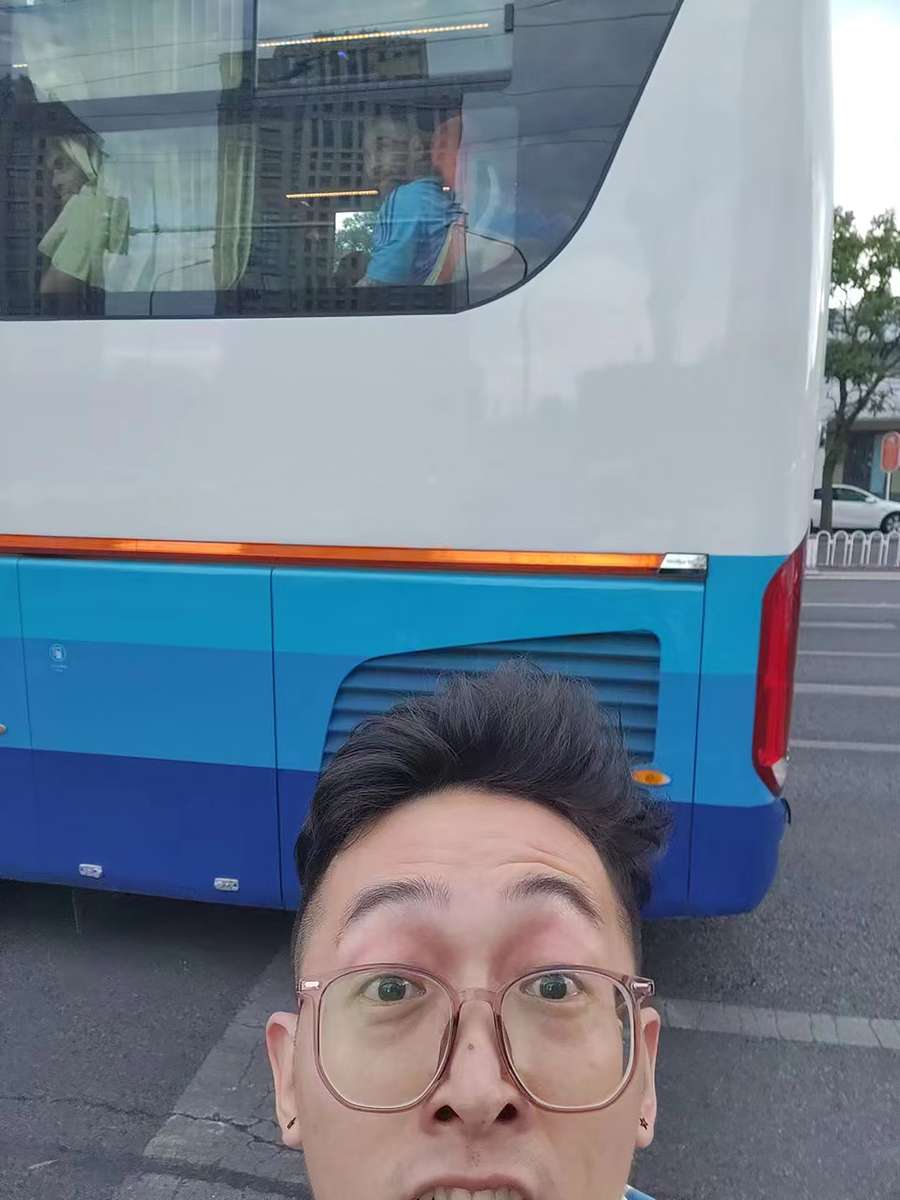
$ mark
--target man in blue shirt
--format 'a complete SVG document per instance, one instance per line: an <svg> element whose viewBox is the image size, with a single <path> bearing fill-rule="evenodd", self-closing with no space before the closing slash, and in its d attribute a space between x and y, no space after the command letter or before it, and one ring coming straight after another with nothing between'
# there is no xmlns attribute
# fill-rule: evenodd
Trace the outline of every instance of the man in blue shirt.
<svg viewBox="0 0 900 1200"><path fill-rule="evenodd" d="M273 1014L266 1032L284 1144L303 1151L314 1200L641 1200L626 1188L635 1150L650 1145L656 1116L655 1067L660 1021L649 1002L654 984L640 975L640 910L648 895L651 862L665 840L666 816L634 783L626 748L615 725L598 710L588 687L515 664L480 677L456 676L438 695L417 697L357 727L321 776L295 850L302 900L295 928L293 956L298 1011Z"/></svg>
<svg viewBox="0 0 900 1200"><path fill-rule="evenodd" d="M411 119L408 123L398 118L382 117L372 122L366 130L364 150L367 182L376 186L384 197L376 218L372 253L362 285L418 285L436 282L435 271L447 249L453 226L461 219L461 211L451 191L434 168L425 137Z"/></svg>

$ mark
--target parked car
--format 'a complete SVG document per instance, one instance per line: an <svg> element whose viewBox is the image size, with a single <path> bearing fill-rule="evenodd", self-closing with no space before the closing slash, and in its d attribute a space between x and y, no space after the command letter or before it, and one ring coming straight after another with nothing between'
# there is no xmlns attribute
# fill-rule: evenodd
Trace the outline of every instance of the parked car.
<svg viewBox="0 0 900 1200"><path fill-rule="evenodd" d="M900 532L900 503L881 499L872 493L857 487L842 484L833 486L833 529L856 530L880 530L885 533ZM820 526L822 489L815 489L811 512L811 527L816 528Z"/></svg>

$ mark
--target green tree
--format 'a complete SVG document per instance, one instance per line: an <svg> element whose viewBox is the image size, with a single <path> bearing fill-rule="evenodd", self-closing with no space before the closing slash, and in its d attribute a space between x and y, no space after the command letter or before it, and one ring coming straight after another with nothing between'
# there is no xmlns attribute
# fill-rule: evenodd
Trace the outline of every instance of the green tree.
<svg viewBox="0 0 900 1200"><path fill-rule="evenodd" d="M349 215L336 232L335 241L336 257L340 260L345 254L354 252L371 253L376 215L375 211L359 211Z"/></svg>
<svg viewBox="0 0 900 1200"><path fill-rule="evenodd" d="M895 291L900 264L900 234L893 209L874 217L866 234L857 230L853 212L836 208L834 220L831 299L825 373L834 390L834 406L826 422L820 528L832 530L832 489L835 470L847 447L849 434L858 418L864 414L876 415L885 409L890 393L888 381L900 373L900 299Z"/></svg>

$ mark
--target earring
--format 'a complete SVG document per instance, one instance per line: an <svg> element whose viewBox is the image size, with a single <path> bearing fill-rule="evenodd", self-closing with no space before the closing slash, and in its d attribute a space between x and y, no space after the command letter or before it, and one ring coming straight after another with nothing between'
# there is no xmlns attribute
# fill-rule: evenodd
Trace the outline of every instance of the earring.
<svg viewBox="0 0 900 1200"><path fill-rule="evenodd" d="M289 1130L293 1127L296 1122L296 1116L293 1116L287 1124L286 1128Z"/></svg>
<svg viewBox="0 0 900 1200"><path fill-rule="evenodd" d="M640 1117L640 1124L643 1129L646 1130L649 1128L647 1120L643 1117Z"/></svg>

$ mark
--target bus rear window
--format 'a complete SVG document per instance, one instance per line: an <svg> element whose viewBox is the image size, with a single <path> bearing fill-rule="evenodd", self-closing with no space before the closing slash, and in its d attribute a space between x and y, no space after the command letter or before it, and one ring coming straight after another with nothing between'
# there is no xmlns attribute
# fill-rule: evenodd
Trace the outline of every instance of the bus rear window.
<svg viewBox="0 0 900 1200"><path fill-rule="evenodd" d="M0 10L0 317L95 318L455 312L494 298L532 277L571 236L595 196L672 21L677 0L662 0L650 11L642 0L531 0L452 10L434 0L210 0L201 6L186 0L20 0Z"/></svg>

